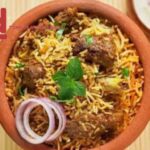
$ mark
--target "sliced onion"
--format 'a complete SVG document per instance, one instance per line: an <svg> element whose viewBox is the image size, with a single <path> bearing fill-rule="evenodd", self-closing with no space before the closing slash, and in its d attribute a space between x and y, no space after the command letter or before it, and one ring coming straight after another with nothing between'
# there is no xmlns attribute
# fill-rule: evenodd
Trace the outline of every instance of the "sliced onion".
<svg viewBox="0 0 150 150"><path fill-rule="evenodd" d="M66 118L65 116L62 108L58 103L50 101L48 98L33 98L28 100L27 100L21 104L17 111L16 116L16 126L20 135L24 139L28 142L34 144L39 144L45 142L49 142L56 139L63 131L65 127L66 123ZM40 136L33 131L30 126L29 121L29 116L31 112L36 106L41 105L46 110L49 120L49 126L46 132L43 136ZM57 116L59 120L59 124L57 129L58 130L54 131L55 127L55 124L54 111Z"/></svg>
<svg viewBox="0 0 150 150"><path fill-rule="evenodd" d="M55 110L55 114L56 113L59 120L59 124L57 130L51 135L50 135L46 141L49 142L55 140L63 131L65 127L66 123L66 118L64 114L63 116L64 113L62 109L59 104L51 101L51 103L48 103L48 102L47 98L43 98L42 100L46 102L49 106L49 107L53 109L54 112Z"/></svg>
<svg viewBox="0 0 150 150"><path fill-rule="evenodd" d="M41 136L40 136L34 132L31 128L29 124L29 116L33 109L39 105L36 100L32 101L34 100L30 100L30 103L24 112L23 120L24 126L25 129L27 133L31 136L35 138L41 138ZM49 113L48 115L48 112L47 111L48 117L49 118L50 118L49 115L50 115L52 118L52 119L49 119L49 127L47 131L44 136L45 138L46 136L45 140L47 139L51 132L52 133L54 131L55 127L55 122L54 115L51 109L49 109L49 107L47 108L51 111ZM44 103L46 102L42 102L41 100L41 102L45 105L48 105ZM38 100L39 103L40 101L40 100ZM32 102L36 101L35 103ZM44 106L43 108L45 108Z"/></svg>

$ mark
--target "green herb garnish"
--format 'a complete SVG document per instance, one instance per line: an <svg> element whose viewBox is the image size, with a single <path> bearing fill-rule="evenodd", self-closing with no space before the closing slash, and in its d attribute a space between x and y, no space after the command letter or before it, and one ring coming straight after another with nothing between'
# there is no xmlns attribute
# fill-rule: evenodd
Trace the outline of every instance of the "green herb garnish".
<svg viewBox="0 0 150 150"><path fill-rule="evenodd" d="M59 29L56 33L56 37L59 41L62 37L64 32L64 29Z"/></svg>
<svg viewBox="0 0 150 150"><path fill-rule="evenodd" d="M70 99L68 100L57 100L57 102L63 102L64 103L65 102L67 104L71 104L75 102L75 100L74 99Z"/></svg>
<svg viewBox="0 0 150 150"><path fill-rule="evenodd" d="M61 39L65 30L65 28L67 24L68 23L63 22L61 25L61 27L56 33L56 37L58 40L62 40ZM58 23L57 25L59 26L61 24Z"/></svg>
<svg viewBox="0 0 150 150"><path fill-rule="evenodd" d="M122 70L122 74L124 77L128 77L130 73L128 68L123 68Z"/></svg>
<svg viewBox="0 0 150 150"><path fill-rule="evenodd" d="M64 100L70 100L75 96L85 96L86 90L86 88L84 84L79 81L83 76L83 71L81 65L81 63L79 59L75 57L75 58L70 59L70 60L67 66L65 71L59 71L54 74L53 79L58 85L59 83L60 90L59 88L58 97L60 99L65 101L62 102L67 102Z"/></svg>
<svg viewBox="0 0 150 150"><path fill-rule="evenodd" d="M55 26L59 26L60 25L58 21L55 20L54 24Z"/></svg>
<svg viewBox="0 0 150 150"><path fill-rule="evenodd" d="M24 88L23 87L19 87L18 90L18 92L20 96L24 96Z"/></svg>
<svg viewBox="0 0 150 150"><path fill-rule="evenodd" d="M48 97L52 100L56 100L59 99L55 96L50 96Z"/></svg>
<svg viewBox="0 0 150 150"><path fill-rule="evenodd" d="M15 66L15 68L19 69L24 67L26 65L22 63L16 63Z"/></svg>
<svg viewBox="0 0 150 150"><path fill-rule="evenodd" d="M93 37L91 35L87 35L85 36L86 42L89 46L90 45L93 43Z"/></svg>
<svg viewBox="0 0 150 150"><path fill-rule="evenodd" d="M66 22L63 22L61 25L62 28L65 28L67 24Z"/></svg>
<svg viewBox="0 0 150 150"><path fill-rule="evenodd" d="M75 58L70 60L68 64L66 69L66 73L72 78L75 80L80 80L83 76L83 70L82 69L80 60L76 57Z"/></svg>

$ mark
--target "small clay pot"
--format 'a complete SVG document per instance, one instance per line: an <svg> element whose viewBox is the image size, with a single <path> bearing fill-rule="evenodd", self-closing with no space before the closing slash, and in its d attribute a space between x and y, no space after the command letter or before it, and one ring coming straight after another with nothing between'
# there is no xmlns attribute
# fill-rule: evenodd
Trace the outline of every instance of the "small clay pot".
<svg viewBox="0 0 150 150"><path fill-rule="evenodd" d="M19 145L23 148L27 150L50 150L50 148L43 144L39 145L33 145L28 143L21 138L18 133L15 126L15 119L9 107L5 93L5 85L4 80L6 67L10 56L12 51L13 46L15 42L22 33L26 30L28 26L32 24L40 18L48 15L62 10L68 7L76 7L83 11L92 13L96 13L100 16L104 17L110 20L114 23L118 25L128 36L135 45L137 49L142 63L144 68L144 73L145 79L143 97L141 102L141 106L134 119L132 122L120 135L101 147L94 148L94 150L121 150L130 145L140 134L147 124L150 118L150 45L147 39L144 34L138 26L130 19L126 15L121 12L110 6L94 0L56 0L58 1L49 2L45 4L39 6L31 10L19 18L13 25L13 27L10 27L7 33L7 40L3 40L0 45L0 120L2 125L10 137Z"/></svg>

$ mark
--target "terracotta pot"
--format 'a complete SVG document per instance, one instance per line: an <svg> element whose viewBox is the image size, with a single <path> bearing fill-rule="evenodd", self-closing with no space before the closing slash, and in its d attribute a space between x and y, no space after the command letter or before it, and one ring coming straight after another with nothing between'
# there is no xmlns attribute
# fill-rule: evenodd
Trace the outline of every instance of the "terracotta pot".
<svg viewBox="0 0 150 150"><path fill-rule="evenodd" d="M7 98L5 94L4 87L5 89L4 81L5 71L8 60L12 50L12 48L19 35L24 32L28 25L30 25L40 18L52 13L57 12L68 7L78 7L81 11L92 12L96 13L99 15L109 19L116 24L118 24L123 31L127 34L135 45L137 49L143 65L145 78L144 91L140 109L131 124L127 127L125 131L123 132L117 137L108 143L102 146L94 149L97 150L122 150L134 141L139 135L145 127L148 122L150 118L150 99L149 101L150 95L150 45L147 39L143 33L135 23L131 20L124 14L108 5L102 3L94 0L60 0L58 1L48 2L48 3L38 6L19 18L7 32L8 39L1 42L0 49L0 119L2 125L6 131L15 142L25 149L30 150L49 150L51 149L43 144L39 145L33 145L25 142L19 135L15 127L15 121L12 113L8 105Z"/></svg>

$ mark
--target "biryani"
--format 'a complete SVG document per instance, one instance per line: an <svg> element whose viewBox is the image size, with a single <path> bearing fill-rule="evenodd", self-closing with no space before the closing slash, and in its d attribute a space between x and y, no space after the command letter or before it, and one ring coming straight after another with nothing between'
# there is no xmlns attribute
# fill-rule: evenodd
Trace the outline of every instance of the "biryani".
<svg viewBox="0 0 150 150"><path fill-rule="evenodd" d="M110 21L95 14L85 13L77 10L77 8L68 8L56 14L50 15L44 18L38 20L35 24L30 26L18 39L15 44L6 69L5 82L5 89L10 108L15 117L18 110L22 103L27 102L32 99L43 102L45 97L51 104L56 103L62 108L56 116L57 111L53 110L53 121L55 118L55 124L54 131L60 124L59 116L62 115L66 117L61 130L60 134L51 139L44 142L47 145L58 150L76 150L92 148L106 143L120 134L133 120L140 105L143 92L144 76L143 69L135 46L128 37L118 26L111 23ZM43 107L36 104L28 112L28 127L37 135L34 137L43 137L52 123L49 113ZM29 134L31 138L33 134ZM55 105L50 107L54 108Z"/></svg>

